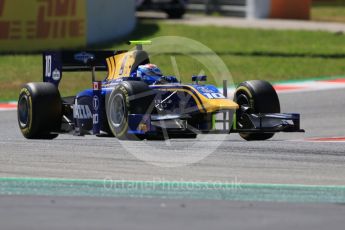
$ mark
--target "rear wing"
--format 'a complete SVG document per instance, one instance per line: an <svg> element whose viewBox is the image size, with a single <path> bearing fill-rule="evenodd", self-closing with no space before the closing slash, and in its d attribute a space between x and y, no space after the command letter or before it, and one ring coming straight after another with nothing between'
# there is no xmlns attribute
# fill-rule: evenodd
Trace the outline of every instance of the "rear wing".
<svg viewBox="0 0 345 230"><path fill-rule="evenodd" d="M108 71L107 58L111 57L115 55L125 53L126 51L70 51L64 51L60 52L43 52L43 82L50 82L58 86L60 81L61 81L63 72L72 72L77 71L79 72L92 71L93 67L97 71Z"/></svg>
<svg viewBox="0 0 345 230"><path fill-rule="evenodd" d="M96 70L94 71L108 71L107 80L113 80L120 77L128 77L140 65L149 63L149 59L148 55L144 50L138 50L131 51L87 51L79 52L73 51L51 52L45 52L43 55L43 82L50 82L57 86L58 86L62 78L63 72L73 72L77 71L79 72Z"/></svg>

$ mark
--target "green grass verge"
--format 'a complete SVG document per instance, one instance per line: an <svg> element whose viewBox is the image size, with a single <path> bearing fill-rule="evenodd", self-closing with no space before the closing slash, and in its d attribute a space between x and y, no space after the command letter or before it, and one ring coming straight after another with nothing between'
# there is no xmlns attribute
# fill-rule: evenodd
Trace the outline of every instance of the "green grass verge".
<svg viewBox="0 0 345 230"><path fill-rule="evenodd" d="M344 3L337 5L338 4L330 5L315 5L312 7L311 14L312 20L316 21L320 21L339 22L345 22L345 1Z"/></svg>
<svg viewBox="0 0 345 230"><path fill-rule="evenodd" d="M125 44L125 40L134 39L148 39L165 35L181 36L193 39L204 44L216 52L232 73L234 82L238 83L250 79L263 79L271 81L294 80L322 76L345 75L345 42L344 35L340 35L324 32L296 31L283 31L211 27L213 26L199 27L167 24L163 22L148 21L140 21L135 31L128 37L117 43L105 45L101 48L124 49L129 47ZM0 60L0 99L5 100L16 99L19 89L23 83L33 81L41 81L42 67L40 55L1 55ZM72 77L65 77L61 87L63 95L73 94L77 91L90 86L90 74L79 73ZM181 55L176 55L176 60L184 82L190 82L190 75L199 73L201 67L199 63L189 57ZM152 59L152 63L159 65L165 74L169 75L174 73L169 55L155 55ZM104 73L98 77L106 77ZM209 83L214 83L211 78Z"/></svg>

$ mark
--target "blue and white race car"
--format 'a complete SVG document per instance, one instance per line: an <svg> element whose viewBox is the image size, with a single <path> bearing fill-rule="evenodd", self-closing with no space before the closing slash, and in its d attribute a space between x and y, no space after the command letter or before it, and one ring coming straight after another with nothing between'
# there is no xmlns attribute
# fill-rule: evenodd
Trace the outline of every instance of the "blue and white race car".
<svg viewBox="0 0 345 230"><path fill-rule="evenodd" d="M270 138L277 132L301 132L299 114L280 114L280 106L278 97L274 89L268 82L256 80L243 82L237 88L233 100L227 99L227 90L221 92L213 85L204 84L207 76L192 76L192 84L181 84L175 76L164 76L159 68L150 62L147 52L142 49L142 45L149 42L131 42L137 45L135 50L129 51L46 52L43 56L43 82L27 84L21 89L18 102L18 123L23 136L29 139L52 139L63 133L78 135L114 136L120 139L138 139L195 138L198 134L209 133L239 133L245 140L265 140ZM69 71L86 71L91 72L93 88L86 89L74 96L61 98L59 91L59 86L63 73ZM103 81L96 81L95 71L108 71L107 75Z"/></svg>

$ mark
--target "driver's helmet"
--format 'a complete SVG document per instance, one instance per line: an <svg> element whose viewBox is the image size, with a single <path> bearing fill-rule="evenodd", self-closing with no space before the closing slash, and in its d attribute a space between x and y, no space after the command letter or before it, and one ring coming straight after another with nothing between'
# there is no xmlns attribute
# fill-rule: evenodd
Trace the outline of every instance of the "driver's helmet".
<svg viewBox="0 0 345 230"><path fill-rule="evenodd" d="M146 64L144 65L140 65L137 70L136 75L136 77L142 78L145 81L150 84L151 84L159 80L163 75L160 69L154 64Z"/></svg>

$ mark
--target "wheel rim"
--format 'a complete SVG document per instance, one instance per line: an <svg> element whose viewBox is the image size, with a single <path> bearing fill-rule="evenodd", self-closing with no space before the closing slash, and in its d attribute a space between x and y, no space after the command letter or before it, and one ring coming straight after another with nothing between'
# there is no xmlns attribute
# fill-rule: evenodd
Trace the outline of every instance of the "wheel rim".
<svg viewBox="0 0 345 230"><path fill-rule="evenodd" d="M110 109L110 117L112 125L117 128L118 127L122 124L125 118L125 105L124 100L122 95L119 94L115 96L111 102Z"/></svg>
<svg viewBox="0 0 345 230"><path fill-rule="evenodd" d="M239 92L236 97L236 101L238 105L245 107L247 107L251 108L250 103L251 105L250 100L247 95L243 92ZM237 123L239 127L250 128L251 128L243 117L244 112L245 113L241 108L239 109L238 109L236 113L237 113Z"/></svg>
<svg viewBox="0 0 345 230"><path fill-rule="evenodd" d="M29 104L27 96L22 96L19 101L18 104L18 115L19 123L22 128L24 128L28 126L29 118Z"/></svg>
<svg viewBox="0 0 345 230"><path fill-rule="evenodd" d="M249 100L245 94L239 94L237 97L237 102L239 105L246 106L250 106Z"/></svg>

